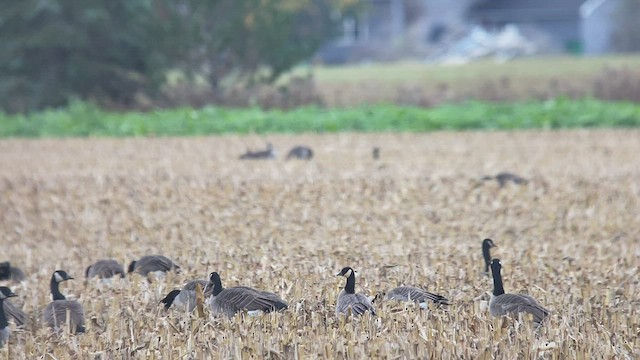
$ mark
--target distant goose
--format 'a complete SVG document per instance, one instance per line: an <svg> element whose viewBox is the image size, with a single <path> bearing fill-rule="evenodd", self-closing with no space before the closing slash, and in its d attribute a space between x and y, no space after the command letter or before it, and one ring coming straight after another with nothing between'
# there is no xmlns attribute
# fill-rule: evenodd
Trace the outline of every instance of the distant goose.
<svg viewBox="0 0 640 360"><path fill-rule="evenodd" d="M368 311L373 315L376 315L375 311L370 299L364 294L355 292L355 271L349 267L345 267L335 276L342 276L348 279L343 290L339 293L336 304L336 314L348 314L350 308L353 315L361 315Z"/></svg>
<svg viewBox="0 0 640 360"><path fill-rule="evenodd" d="M6 261L0 263L0 280L11 280L15 282L20 282L26 279L25 273L19 268L11 266L10 262Z"/></svg>
<svg viewBox="0 0 640 360"><path fill-rule="evenodd" d="M151 273L162 276L165 273L174 269L177 271L181 268L168 258L164 256L160 255L151 255L149 256L145 256L136 261L132 261L129 265L128 269L128 273L136 272L141 275L146 276Z"/></svg>
<svg viewBox="0 0 640 360"><path fill-rule="evenodd" d="M199 283L203 291L205 299L211 296L213 289L209 281L203 280L195 280L189 282L180 290L174 290L168 293L160 302L165 304L165 309L169 309L173 305L181 310L190 312L194 310L196 306L196 287Z"/></svg>
<svg viewBox="0 0 640 360"><path fill-rule="evenodd" d="M4 308L4 304L7 298L18 296L12 292L9 288L4 286L0 286L0 347L1 349L8 340L10 336L10 330L7 317Z"/></svg>
<svg viewBox="0 0 640 360"><path fill-rule="evenodd" d="M517 175L507 172L501 172L494 176L484 176L481 180L492 180L494 179L498 181L500 187L504 187L508 182L512 182L518 185L526 184L529 181Z"/></svg>
<svg viewBox="0 0 640 360"><path fill-rule="evenodd" d="M267 149L262 151L252 151L248 150L245 154L241 155L239 159L274 159L275 157L275 152L273 148L272 144L268 143L267 145Z"/></svg>
<svg viewBox="0 0 640 360"><path fill-rule="evenodd" d="M277 295L273 293L242 286L227 288L223 288L219 274L213 271L210 275L210 282L213 287L210 308L214 314L224 314L231 317L237 313L242 311L246 311L250 314L255 314L261 312L268 312L284 310L288 308L288 304Z"/></svg>
<svg viewBox="0 0 640 360"><path fill-rule="evenodd" d="M288 160L292 158L309 160L313 158L313 150L307 146L303 146L299 145L292 148L289 152L286 158Z"/></svg>
<svg viewBox="0 0 640 360"><path fill-rule="evenodd" d="M385 297L386 300L395 300L405 302L413 302L418 303L421 308L428 308L428 303L430 302L439 305L450 305L449 300L443 296L431 293L425 290L416 287L404 286L403 286L392 289Z"/></svg>
<svg viewBox="0 0 640 360"><path fill-rule="evenodd" d="M99 260L94 263L85 269L85 277L88 279L95 277L99 277L101 279L108 279L114 277L118 275L122 278L124 278L125 274L123 266L115 260L109 259L107 260Z"/></svg>
<svg viewBox="0 0 640 360"><path fill-rule="evenodd" d="M490 275L490 271L489 269L491 264L491 260L490 249L496 246L492 240L487 238L483 240L482 245L482 252L485 264L484 273L488 276Z"/></svg>
<svg viewBox="0 0 640 360"><path fill-rule="evenodd" d="M517 316L518 313L527 313L533 315L533 321L538 325L544 321L549 314L549 311L543 307L531 296L522 294L505 294L501 274L501 265L499 259L492 259L491 268L493 277L494 287L489 305L490 315L495 316L512 315Z"/></svg>
<svg viewBox="0 0 640 360"><path fill-rule="evenodd" d="M372 150L372 157L374 160L378 160L380 157L380 148L378 147L374 147Z"/></svg>
<svg viewBox="0 0 640 360"><path fill-rule="evenodd" d="M84 324L84 314L82 305L78 301L72 300L67 300L63 294L59 290L59 283L73 279L64 270L56 270L51 277L50 285L53 301L45 308L43 313L45 322L56 331L65 325L67 321L67 311L70 315L71 332L82 333L85 331Z"/></svg>

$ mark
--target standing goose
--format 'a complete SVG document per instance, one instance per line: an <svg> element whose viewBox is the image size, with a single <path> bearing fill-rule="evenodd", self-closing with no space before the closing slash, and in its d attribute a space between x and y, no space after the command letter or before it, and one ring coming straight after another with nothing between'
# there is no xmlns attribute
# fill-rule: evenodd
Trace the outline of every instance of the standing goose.
<svg viewBox="0 0 640 360"><path fill-rule="evenodd" d="M5 312L4 307L4 303L8 298L18 296L12 292L9 288L4 286L0 286L0 348L2 348L9 338L10 334L10 330L7 318Z"/></svg>
<svg viewBox="0 0 640 360"><path fill-rule="evenodd" d="M368 297L361 293L355 293L355 271L349 267L345 267L335 276L342 276L348 279L343 290L339 293L336 304L336 314L348 314L350 308L353 314L354 315L361 315L368 311L373 315L376 315L375 311L371 302Z"/></svg>
<svg viewBox="0 0 640 360"><path fill-rule="evenodd" d="M179 272L180 267L174 263L168 258L164 256L160 255L151 255L149 256L145 256L136 261L131 262L128 268L128 273L136 272L144 276L154 273L161 276L165 273L174 269Z"/></svg>
<svg viewBox="0 0 640 360"><path fill-rule="evenodd" d="M182 311L186 311L190 312L194 310L196 306L196 286L199 284L203 290L205 299L211 296L213 289L209 281L203 280L196 280L188 282L181 290L174 290L168 293L160 302L165 304L165 309L169 309L174 304Z"/></svg>
<svg viewBox="0 0 640 360"><path fill-rule="evenodd" d="M10 262L6 261L0 263L0 280L11 280L17 283L26 280L26 275L20 268L12 266Z"/></svg>
<svg viewBox="0 0 640 360"><path fill-rule="evenodd" d="M121 279L125 277L124 267L118 262L115 260L109 259L107 260L99 260L94 263L85 269L85 277L88 279L98 276L101 279L108 279L120 275Z"/></svg>
<svg viewBox="0 0 640 360"><path fill-rule="evenodd" d="M70 315L71 331L75 333L82 333L85 331L84 324L84 314L82 305L78 301L72 300L67 300L63 294L59 290L59 283L73 279L64 270L58 270L53 273L50 284L53 301L45 308L43 313L45 322L51 327L57 330L66 324L68 311Z"/></svg>
<svg viewBox="0 0 640 360"><path fill-rule="evenodd" d="M288 308L288 304L277 295L273 293L242 286L227 288L223 288L219 274L213 271L210 275L210 286L213 286L210 307L214 314L224 314L231 317L241 311L245 310L251 314L262 312L280 311Z"/></svg>
<svg viewBox="0 0 640 360"><path fill-rule="evenodd" d="M549 314L549 311L543 307L531 296L522 294L505 294L501 274L501 265L499 259L493 259L491 264L494 286L493 291L489 305L490 314L494 316L513 315L517 316L518 313L527 313L532 315L534 323L538 325L544 321Z"/></svg>
<svg viewBox="0 0 640 360"><path fill-rule="evenodd" d="M491 264L491 261L490 248L497 247L491 239L488 238L483 240L482 245L482 252L484 260L485 266L484 273L488 276L490 275L490 271L489 268Z"/></svg>

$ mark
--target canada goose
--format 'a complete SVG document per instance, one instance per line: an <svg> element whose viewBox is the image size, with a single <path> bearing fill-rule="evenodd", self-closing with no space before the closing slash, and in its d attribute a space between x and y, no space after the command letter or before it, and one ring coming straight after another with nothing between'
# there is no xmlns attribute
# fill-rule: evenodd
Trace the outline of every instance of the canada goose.
<svg viewBox="0 0 640 360"><path fill-rule="evenodd" d="M181 310L190 312L194 310L196 306L196 287L199 283L204 293L204 297L207 298L211 296L213 289L209 281L203 280L196 280L188 282L181 290L174 290L168 293L160 302L165 304L165 309L169 309L174 304Z"/></svg>
<svg viewBox="0 0 640 360"><path fill-rule="evenodd" d="M378 160L380 157L380 148L378 147L374 147L372 151L372 156L374 160Z"/></svg>
<svg viewBox="0 0 640 360"><path fill-rule="evenodd" d="M501 172L494 176L484 176L481 180L492 180L494 179L498 181L500 187L504 187L508 182L512 182L518 185L526 184L529 181L515 174L507 172Z"/></svg>
<svg viewBox="0 0 640 360"><path fill-rule="evenodd" d="M313 150L307 146L303 146L299 145L292 148L289 152L286 158L288 160L292 158L302 159L309 160L313 158Z"/></svg>
<svg viewBox="0 0 640 360"><path fill-rule="evenodd" d="M491 264L494 286L493 291L489 305L490 314L493 316L514 315L518 313L527 313L533 315L533 321L538 325L544 321L549 314L549 311L543 307L531 296L522 294L505 294L501 274L501 265L499 259L493 259Z"/></svg>
<svg viewBox="0 0 640 360"><path fill-rule="evenodd" d="M229 288L223 288L219 274L213 271L210 275L210 286L213 286L210 307L214 314L225 314L231 317L241 311L245 310L249 313L280 311L288 308L288 304L274 293L262 291L247 287L241 286Z"/></svg>
<svg viewBox="0 0 640 360"><path fill-rule="evenodd" d="M0 280L11 280L15 282L20 282L26 279L25 273L19 268L11 266L10 262L6 261L0 263Z"/></svg>
<svg viewBox="0 0 640 360"><path fill-rule="evenodd" d="M275 157L275 151L273 148L272 144L268 143L267 145L267 149L266 150L258 151L253 151L247 150L247 152L239 157L239 159L274 159Z"/></svg>
<svg viewBox="0 0 640 360"><path fill-rule="evenodd" d="M361 315L368 311L373 315L376 315L373 305L368 297L361 293L355 293L355 271L349 267L345 267L335 276L342 276L348 279L343 290L339 293L336 304L336 314L348 314L349 308L354 315Z"/></svg>
<svg viewBox="0 0 640 360"><path fill-rule="evenodd" d="M12 292L9 288L4 286L0 286L0 348L2 348L9 338L10 334L10 330L7 318L5 312L4 307L4 303L8 298L18 296Z"/></svg>
<svg viewBox="0 0 640 360"><path fill-rule="evenodd" d="M496 247L492 239L487 238L483 240L482 245L482 252L485 264L485 266L484 273L488 276L490 275L490 271L489 268L491 264L491 261L490 248Z"/></svg>
<svg viewBox="0 0 640 360"><path fill-rule="evenodd" d="M151 255L149 256L145 256L136 261L131 262L128 268L128 273L136 272L146 277L149 273L154 273L158 275L162 274L173 269L179 270L181 268L166 257L161 255Z"/></svg>
<svg viewBox="0 0 640 360"><path fill-rule="evenodd" d="M62 270L58 270L53 273L50 281L50 285L53 301L45 308L43 313L45 322L51 327L57 330L66 324L68 311L70 315L71 331L77 333L82 333L85 331L84 324L84 314L82 305L78 301L72 300L67 300L63 294L59 290L59 283L69 280L75 279Z"/></svg>
<svg viewBox="0 0 640 360"><path fill-rule="evenodd" d="M123 266L115 260L110 259L106 260L99 260L94 263L85 269L85 277L88 279L98 276L101 279L108 279L120 274L120 278L124 278L125 274Z"/></svg>
<svg viewBox="0 0 640 360"><path fill-rule="evenodd" d="M438 305L450 305L449 300L443 296L431 293L425 290L416 287L402 286L392 289L385 297L386 300L396 300L404 302L408 302L412 301L418 303L421 308L428 308L428 303L431 302Z"/></svg>

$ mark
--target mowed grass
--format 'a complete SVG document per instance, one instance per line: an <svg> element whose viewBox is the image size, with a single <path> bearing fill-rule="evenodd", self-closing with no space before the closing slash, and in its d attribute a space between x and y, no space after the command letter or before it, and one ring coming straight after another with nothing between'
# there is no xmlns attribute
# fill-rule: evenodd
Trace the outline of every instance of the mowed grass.
<svg viewBox="0 0 640 360"><path fill-rule="evenodd" d="M3 258L26 270L28 283L10 286L20 296L14 300L34 319L26 329L16 330L0 356L11 359L129 358L133 359L206 358L482 358L639 358L640 289L638 285L640 218L637 155L640 144L639 131L581 130L577 131L404 134L359 134L131 139L0 140L0 234ZM258 317L212 318L164 311L158 302L167 292L193 279L204 278L212 271L219 271L226 286L246 285L276 292L292 305L286 312ZM399 285L417 285L453 300L448 310L422 311L399 303L377 302L378 318L347 319L334 315L334 303L345 279L334 276L345 265L358 270L357 291L372 295ZM502 261L506 292L530 293L553 312L549 322L537 333L526 323L491 318L485 307L492 281L481 275L480 241L491 236L498 246L493 255ZM137 274L105 287L93 281L83 283L84 268L97 259L114 258L125 264L146 254L165 254L182 266L183 272L149 284ZM49 301L49 278L55 269L65 269L77 279L64 284L61 291L83 303L88 329L84 335L54 335L36 319ZM240 161L236 158L247 148L262 146L268 140L282 154L295 144L308 144L317 156L311 161ZM506 169L531 179L529 185L500 187L479 178ZM381 147L381 160L371 160L371 148Z"/></svg>
<svg viewBox="0 0 640 360"><path fill-rule="evenodd" d="M396 101L413 96L422 96L437 104L452 98L457 101L467 98L481 99L494 96L505 97L512 99L525 99L543 97L557 93L593 96L594 79L605 76L604 69L625 69L634 70L640 68L640 55L616 55L599 57L577 57L567 56L522 58L506 62L500 62L490 59L463 64L449 65L414 62L377 63L346 66L319 66L313 67L314 80L318 91L325 102L333 106L351 106L364 103L376 103L382 101ZM309 70L297 70L303 74Z"/></svg>
<svg viewBox="0 0 640 360"><path fill-rule="evenodd" d="M0 115L0 137L144 136L164 136L189 135L269 133L386 132L420 132L442 130L553 129L603 127L636 127L640 125L640 105L631 103L611 103L594 100L575 101L566 99L558 99L544 102L530 102L507 104L498 104L475 102L447 105L429 109L407 106L387 105L361 106L351 109L307 107L289 111L208 107L196 110L188 108L155 111L146 113L136 112L118 113L104 111L84 103L75 103L68 109L47 111L26 115Z"/></svg>

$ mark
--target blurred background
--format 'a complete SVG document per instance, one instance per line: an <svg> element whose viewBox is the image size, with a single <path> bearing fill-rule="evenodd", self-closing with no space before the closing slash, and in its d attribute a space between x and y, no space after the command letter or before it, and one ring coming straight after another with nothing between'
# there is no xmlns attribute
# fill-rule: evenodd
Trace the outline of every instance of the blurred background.
<svg viewBox="0 0 640 360"><path fill-rule="evenodd" d="M159 0L0 0L0 108L7 114L70 106L73 102L90 103L103 109L120 111L215 105L289 109L303 106L344 107L383 103L427 107L472 100L496 102L559 98L590 98L640 102L640 57L631 53L640 50L640 0L228 0L206 1Z"/></svg>

